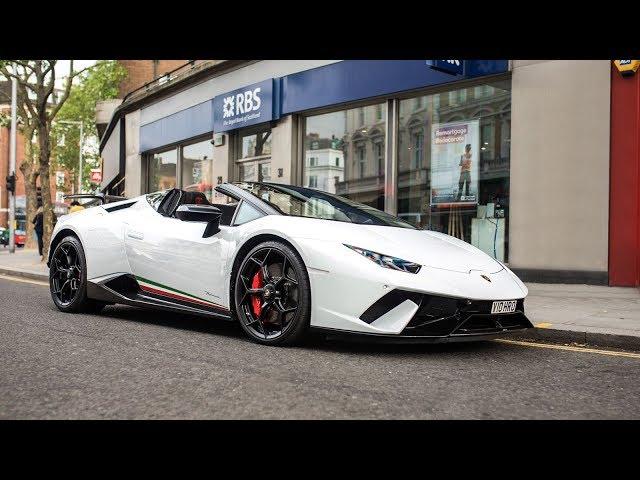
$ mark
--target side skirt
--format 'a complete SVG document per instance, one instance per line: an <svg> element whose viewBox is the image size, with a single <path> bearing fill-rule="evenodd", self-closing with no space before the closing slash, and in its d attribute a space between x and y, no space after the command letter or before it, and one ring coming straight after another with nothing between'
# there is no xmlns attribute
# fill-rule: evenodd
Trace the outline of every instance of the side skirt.
<svg viewBox="0 0 640 480"><path fill-rule="evenodd" d="M135 279L129 274L97 282L87 281L87 296L92 299L108 303L115 303L147 308L164 310L216 318L229 321L233 320L230 311L211 307L200 307L195 304L191 305L168 298L163 298L159 295L155 295L144 293Z"/></svg>

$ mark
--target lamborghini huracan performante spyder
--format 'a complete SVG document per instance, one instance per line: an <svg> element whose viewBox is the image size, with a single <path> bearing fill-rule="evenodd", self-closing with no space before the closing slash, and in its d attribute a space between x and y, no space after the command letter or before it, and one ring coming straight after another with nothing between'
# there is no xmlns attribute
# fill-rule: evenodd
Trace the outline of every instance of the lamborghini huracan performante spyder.
<svg viewBox="0 0 640 480"><path fill-rule="evenodd" d="M313 189L269 183L225 183L217 186L210 201L202 192L173 189L106 204L61 217L54 230L49 250L50 292L56 307L65 312L99 312L106 304L126 304L238 321L250 338L264 344L294 344L312 327L330 333L354 333L404 341L447 341L476 339L532 327L524 312L525 285L507 267L466 242L441 233L418 229L398 218L371 207Z"/></svg>

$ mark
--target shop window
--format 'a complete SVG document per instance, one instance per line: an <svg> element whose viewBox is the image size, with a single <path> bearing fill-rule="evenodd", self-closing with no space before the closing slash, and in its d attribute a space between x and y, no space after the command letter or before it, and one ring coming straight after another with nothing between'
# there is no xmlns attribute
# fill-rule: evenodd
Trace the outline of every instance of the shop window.
<svg viewBox="0 0 640 480"><path fill-rule="evenodd" d="M315 166L310 166L308 160L304 161L303 180L304 186L309 186L312 181L317 182L317 188L384 210L384 187L385 173L384 169L386 120L386 103L372 105L306 117L304 129L304 158L308 159L310 155L317 156L319 160ZM372 120L371 124L366 123L367 118ZM313 175L318 180L310 180Z"/></svg>
<svg viewBox="0 0 640 480"><path fill-rule="evenodd" d="M212 160L213 147L209 139L189 145L184 146L182 149L181 170L182 174L182 189L189 191L197 191L205 193L208 200L211 201L213 193L213 158Z"/></svg>
<svg viewBox="0 0 640 480"><path fill-rule="evenodd" d="M401 100L399 107L397 206L398 216L420 227L443 232L460 238L502 261L508 261L509 164L510 148L510 108L511 80L500 80L490 84L420 97L425 109L416 112L417 99L413 98Z"/></svg>
<svg viewBox="0 0 640 480"><path fill-rule="evenodd" d="M151 192L168 189L175 188L177 184L177 148L157 153L150 156L148 166L148 184L147 191Z"/></svg>

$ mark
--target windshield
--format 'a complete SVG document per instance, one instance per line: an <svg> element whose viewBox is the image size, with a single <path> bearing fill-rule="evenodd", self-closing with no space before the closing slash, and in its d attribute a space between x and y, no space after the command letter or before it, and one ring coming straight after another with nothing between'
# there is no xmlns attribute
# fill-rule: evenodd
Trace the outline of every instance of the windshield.
<svg viewBox="0 0 640 480"><path fill-rule="evenodd" d="M358 224L386 226L415 229L414 226L398 218L367 205L362 204L331 194L308 188L260 183L245 182L235 184L268 204L284 215L322 219Z"/></svg>

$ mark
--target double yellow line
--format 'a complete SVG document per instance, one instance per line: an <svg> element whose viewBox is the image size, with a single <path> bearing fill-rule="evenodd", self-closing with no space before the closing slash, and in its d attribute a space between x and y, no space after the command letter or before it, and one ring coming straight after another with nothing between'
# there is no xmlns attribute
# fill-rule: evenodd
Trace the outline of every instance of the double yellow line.
<svg viewBox="0 0 640 480"><path fill-rule="evenodd" d="M558 345L525 341L505 339L495 339L492 341L500 343L537 348L541 348L577 352L622 357L640 359L640 353L627 352L608 350L598 349L583 347L564 345Z"/></svg>

